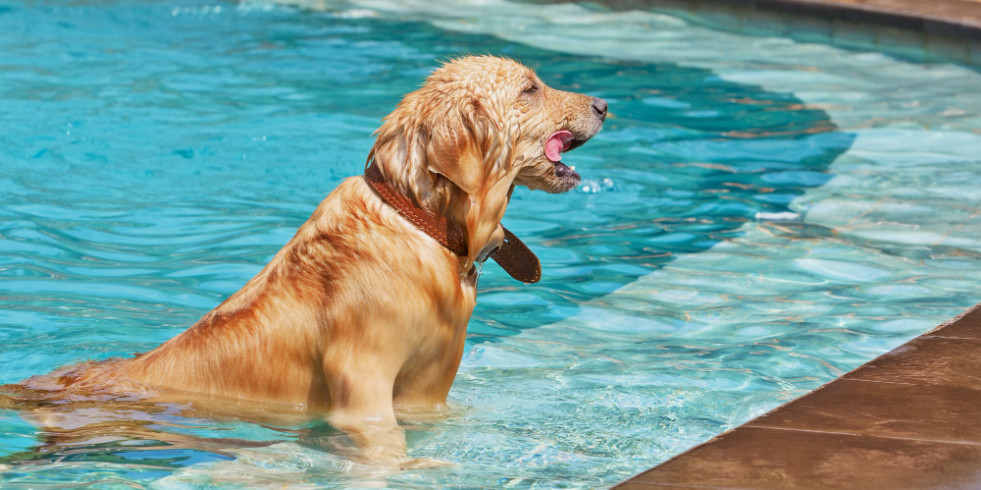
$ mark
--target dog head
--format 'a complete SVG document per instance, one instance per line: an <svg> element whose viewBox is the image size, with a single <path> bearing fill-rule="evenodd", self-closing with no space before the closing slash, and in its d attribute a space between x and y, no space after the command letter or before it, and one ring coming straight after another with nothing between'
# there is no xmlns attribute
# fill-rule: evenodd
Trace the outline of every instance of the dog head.
<svg viewBox="0 0 981 490"><path fill-rule="evenodd" d="M408 94L390 115L386 117L369 158L377 164L388 181L422 206L438 213L453 217L466 224L469 244L484 244L498 226L514 185L555 193L570 191L580 183L580 175L560 161L562 153L580 146L598 132L606 116L607 104L602 99L553 89L544 84L532 70L512 60L489 56L469 56L448 62L432 73L421 88Z"/></svg>

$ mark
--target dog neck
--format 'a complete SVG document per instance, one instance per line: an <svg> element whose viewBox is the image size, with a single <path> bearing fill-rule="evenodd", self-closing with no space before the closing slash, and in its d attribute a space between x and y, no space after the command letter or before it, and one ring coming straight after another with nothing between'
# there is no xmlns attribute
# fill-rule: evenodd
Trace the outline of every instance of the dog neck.
<svg viewBox="0 0 981 490"><path fill-rule="evenodd" d="M365 180L382 199L408 221L458 256L465 257L470 253L464 228L457 220L429 211L415 204L411 198L399 192L386 181L377 165L371 163L366 170L364 176ZM538 282L541 276L540 262L533 252L511 232L502 226L504 237L501 245L489 255L513 278L527 284Z"/></svg>

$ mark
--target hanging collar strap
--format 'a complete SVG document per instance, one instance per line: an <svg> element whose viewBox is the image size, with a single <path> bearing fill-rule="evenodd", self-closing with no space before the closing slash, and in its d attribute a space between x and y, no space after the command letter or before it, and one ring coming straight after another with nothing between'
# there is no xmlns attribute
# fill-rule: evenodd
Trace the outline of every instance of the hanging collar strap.
<svg viewBox="0 0 981 490"><path fill-rule="evenodd" d="M371 164L365 171L364 179L388 205L392 207L404 218L458 256L466 256L469 252L468 246L463 228L460 224L417 206L410 198L399 192L385 181L377 165ZM536 255L510 231L502 227L504 234L503 244L490 255L511 277L527 284L538 282L541 277L541 265Z"/></svg>

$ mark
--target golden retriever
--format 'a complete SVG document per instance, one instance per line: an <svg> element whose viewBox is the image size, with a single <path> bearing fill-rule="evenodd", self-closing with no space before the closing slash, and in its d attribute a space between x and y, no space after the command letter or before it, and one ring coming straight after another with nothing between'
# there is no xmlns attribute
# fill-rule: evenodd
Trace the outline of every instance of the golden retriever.
<svg viewBox="0 0 981 490"><path fill-rule="evenodd" d="M396 410L438 410L443 407L463 354L467 325L476 301L477 265L502 245L506 235L500 223L515 184L554 193L572 190L581 179L574 169L560 162L560 153L584 143L601 129L608 106L602 99L550 89L530 69L514 61L490 56L468 56L448 62L433 72L421 88L405 96L378 131L368 162L384 185L415 206L458 226L465 248L454 253L381 196L364 176L348 178L329 194L297 232L260 273L187 330L149 352L130 358L84 363L25 380L16 387L63 401L87 401L126 398L152 401L243 405L244 401L286 405L301 411L325 414L329 423L347 433L369 460L406 465L406 442L396 419Z"/></svg>

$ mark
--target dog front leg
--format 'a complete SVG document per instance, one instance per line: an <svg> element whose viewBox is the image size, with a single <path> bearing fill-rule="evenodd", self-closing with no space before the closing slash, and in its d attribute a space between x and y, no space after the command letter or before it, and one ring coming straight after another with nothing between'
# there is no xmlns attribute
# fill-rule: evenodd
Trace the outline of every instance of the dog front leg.
<svg viewBox="0 0 981 490"><path fill-rule="evenodd" d="M359 449L359 459L369 464L400 465L407 460L406 442L404 432L398 425L393 408L392 397L395 374L393 369L386 369L384 363L371 363L362 358L361 366L325 366L330 402L329 423L349 436Z"/></svg>
<svg viewBox="0 0 981 490"><path fill-rule="evenodd" d="M356 459L365 464L385 466L402 466L408 459L404 432L394 419L388 420L387 416L370 415L348 408L348 409L332 411L327 420L331 425L347 434L358 448L358 455Z"/></svg>

